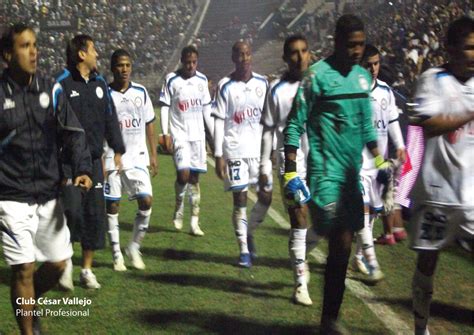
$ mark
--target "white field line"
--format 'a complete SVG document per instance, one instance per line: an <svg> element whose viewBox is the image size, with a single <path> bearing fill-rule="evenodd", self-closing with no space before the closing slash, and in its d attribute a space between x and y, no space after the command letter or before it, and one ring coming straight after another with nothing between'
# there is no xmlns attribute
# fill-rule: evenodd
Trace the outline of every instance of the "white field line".
<svg viewBox="0 0 474 335"><path fill-rule="evenodd" d="M351 292L355 296L363 302L367 306L392 334L403 335L413 334L414 330L410 327L386 304L380 301L377 301L377 297L365 285L358 281L346 277L346 286ZM270 206L268 214L281 228L289 229L290 225L287 219L286 219ZM325 263L327 255L326 255L316 247L310 254L312 256L316 259L318 263ZM251 201L256 202L258 197L252 192L248 192L248 197ZM214 159L208 158L208 161L211 166L215 167Z"/></svg>

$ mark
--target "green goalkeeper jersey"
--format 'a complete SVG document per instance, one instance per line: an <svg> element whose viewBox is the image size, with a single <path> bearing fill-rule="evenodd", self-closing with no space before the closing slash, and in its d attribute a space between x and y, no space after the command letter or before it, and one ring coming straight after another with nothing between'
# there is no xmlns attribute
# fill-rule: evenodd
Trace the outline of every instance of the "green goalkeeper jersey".
<svg viewBox="0 0 474 335"><path fill-rule="evenodd" d="M309 147L307 179L310 183L312 193L320 191L315 185L325 181L343 184L350 179L358 178L361 166L363 148L367 142L376 140L376 135L372 123L371 101L369 96L371 76L365 69L358 65L352 66L350 72L345 76L334 68L334 55L311 66L305 75L299 88L289 115L285 132L285 145L298 147L301 134L307 131Z"/></svg>

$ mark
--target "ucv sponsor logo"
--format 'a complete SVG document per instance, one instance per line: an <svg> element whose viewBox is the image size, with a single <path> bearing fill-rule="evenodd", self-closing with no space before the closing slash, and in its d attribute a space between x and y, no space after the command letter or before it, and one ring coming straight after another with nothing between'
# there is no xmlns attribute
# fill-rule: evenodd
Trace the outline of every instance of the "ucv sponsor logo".
<svg viewBox="0 0 474 335"><path fill-rule="evenodd" d="M201 99L197 98L193 99L192 99L181 101L178 102L178 107L181 112L185 112L191 107L202 106L202 102Z"/></svg>
<svg viewBox="0 0 474 335"><path fill-rule="evenodd" d="M126 119L119 122L120 126L121 129L126 128L124 129L135 128L140 128L142 119L141 121L141 119L132 118L134 119Z"/></svg>

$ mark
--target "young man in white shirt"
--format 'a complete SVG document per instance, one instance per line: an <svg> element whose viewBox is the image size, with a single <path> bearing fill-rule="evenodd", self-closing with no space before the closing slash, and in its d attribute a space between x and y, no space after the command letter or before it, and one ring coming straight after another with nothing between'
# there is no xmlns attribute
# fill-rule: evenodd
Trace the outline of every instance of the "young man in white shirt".
<svg viewBox="0 0 474 335"><path fill-rule="evenodd" d="M415 334L429 334L427 326L433 290L434 273L440 251L458 237L474 239L474 102L474 19L464 16L450 23L446 36L446 48L449 58L448 63L428 70L422 74L418 83L411 115L413 123L422 127L425 135L424 155L421 170L412 193L411 239L413 248L418 251L417 266L412 282L413 306L415 321Z"/></svg>
<svg viewBox="0 0 474 335"><path fill-rule="evenodd" d="M256 251L253 239L253 232L263 220L271 201L271 179L258 190L258 200L251 212L248 223L247 218L247 196L248 186L257 184L258 180L260 160L260 147L262 135L262 127L260 123L268 87L268 82L264 77L252 71L251 67L252 57L250 45L245 42L239 41L232 46L232 60L235 65L235 71L219 81L217 95L217 107L213 113L215 117L215 143L216 173L218 177L224 180L226 190L233 192L233 208L232 220L240 249L239 266L249 268L252 264L252 258L256 258Z"/></svg>
<svg viewBox="0 0 474 335"><path fill-rule="evenodd" d="M114 159L114 151L107 146L104 160L106 174L104 192L106 202L109 236L113 251L113 266L115 271L125 271L126 269L120 247L119 230L119 208L122 192L128 193L129 200L137 200L138 209L134 224L132 239L125 250L133 266L138 269L146 269L139 250L149 225L152 208L152 189L148 167L149 166L154 177L157 173L157 158L154 129L155 114L151 100L145 87L141 85L131 81L132 61L130 54L125 49L118 49L111 56L111 68L114 78L113 82L109 85L109 90L115 106L126 151L122 158L121 167L116 166ZM150 156L147 147L147 140L150 150Z"/></svg>
<svg viewBox="0 0 474 335"><path fill-rule="evenodd" d="M207 172L205 133L204 123L211 126L211 98L209 93L207 77L197 70L199 52L195 47L191 45L184 48L181 53L181 68L177 71L168 74L160 94L161 116L161 125L164 136L168 134L168 129L170 129L172 140L174 162L176 167L177 177L175 184L176 204L173 222L176 229L181 230L183 225L184 197L189 192L191 211L190 233L195 236L204 236L199 224L200 199L199 174ZM170 149L165 141L165 152Z"/></svg>
<svg viewBox="0 0 474 335"><path fill-rule="evenodd" d="M377 260L374 247L372 229L377 212L383 212L383 206L382 195L384 186L379 177L379 171L376 167L374 158L368 149L365 147L362 153L363 157L363 162L360 174L361 182L363 187L364 209L364 228L357 232L357 246L354 258L352 264L353 269L368 275L370 280L375 282L380 281L384 277ZM372 114L373 125L377 136L377 145L382 156L387 159L388 149L388 136L392 140L397 152L397 159L403 162L405 158L405 147L398 119L398 107L396 106L394 94L389 86L378 78L381 62L380 52L375 46L368 44L365 49L362 65L370 71L372 77L371 90ZM364 256L368 266L366 267L363 261Z"/></svg>
<svg viewBox="0 0 474 335"><path fill-rule="evenodd" d="M275 136L276 141L277 167L281 185L283 189L284 159L284 136L283 131L286 125L286 121L303 74L309 66L310 56L307 39L300 33L286 38L283 49L283 59L288 66L288 70L278 79L271 82L265 109L261 122L264 126L263 130L260 169L260 177L265 184L272 172L271 156ZM289 238L289 252L295 280L295 289L293 295L293 299L296 304L307 306L313 305L307 289L306 265L305 261L306 257L307 211L307 206L287 199L282 191L283 202L287 205L291 226ZM306 133L301 136L300 145L297 151L297 173L302 181L306 183L306 157L308 153L308 142Z"/></svg>

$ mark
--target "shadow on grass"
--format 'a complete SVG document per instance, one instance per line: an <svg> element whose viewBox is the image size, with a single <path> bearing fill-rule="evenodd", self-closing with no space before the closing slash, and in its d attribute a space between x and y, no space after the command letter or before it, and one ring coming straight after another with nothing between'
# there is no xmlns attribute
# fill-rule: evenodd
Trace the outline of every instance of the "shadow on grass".
<svg viewBox="0 0 474 335"><path fill-rule="evenodd" d="M436 301L432 301L430 309L430 315L433 317L441 318L446 320L450 322L460 323L468 325L472 325L472 321L474 317L474 310L469 309L465 307L447 304L442 302ZM401 299L381 298L376 300L390 304L396 304L402 306L408 310L412 310L412 299Z"/></svg>
<svg viewBox="0 0 474 335"><path fill-rule="evenodd" d="M162 311L148 310L142 310L135 313L136 318L147 324L158 327L161 329L171 328L175 328L185 324L200 328L203 333L226 334L285 334L318 334L319 330L316 326L308 324L291 325L280 323L273 321L271 323L237 316L232 316L218 313L179 311L172 311L166 310Z"/></svg>
<svg viewBox="0 0 474 335"><path fill-rule="evenodd" d="M151 255L164 259L162 260L177 261L194 260L216 264L237 264L237 256L228 256L215 253L196 252L194 251L170 249L144 247L140 249L144 255ZM253 262L255 266L264 266L274 268L291 269L290 264L290 260L285 258L276 258L264 256L258 256L258 258Z"/></svg>
<svg viewBox="0 0 474 335"><path fill-rule="evenodd" d="M191 287L206 288L225 292L234 293L247 294L255 297L266 298L275 298L289 300L288 296L284 295L275 294L272 292L277 292L284 288L291 286L291 285L278 282L260 283L252 279L251 271L247 269L242 269L240 275L243 280L223 277L204 276L188 274L171 274L131 275L146 281L152 281L164 284L174 284L183 287Z"/></svg>

